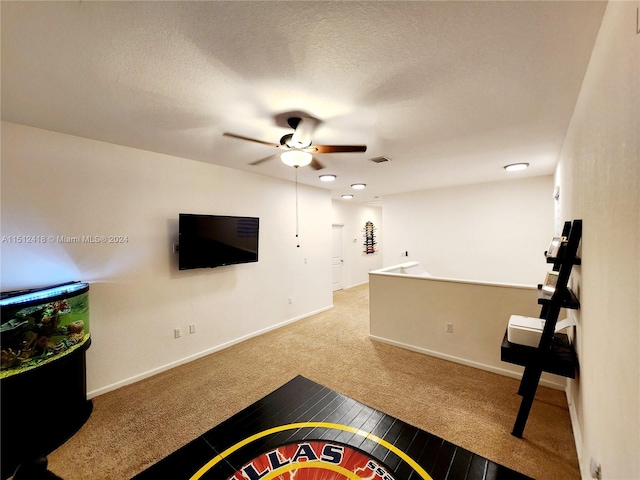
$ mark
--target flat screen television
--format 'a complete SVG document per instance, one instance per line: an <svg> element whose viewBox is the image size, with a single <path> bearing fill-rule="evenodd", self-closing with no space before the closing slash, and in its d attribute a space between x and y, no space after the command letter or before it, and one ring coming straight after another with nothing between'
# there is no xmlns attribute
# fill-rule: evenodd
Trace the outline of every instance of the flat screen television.
<svg viewBox="0 0 640 480"><path fill-rule="evenodd" d="M180 213L179 218L179 240L178 253L180 270L203 268L213 268L228 265L254 262L258 262L259 218L255 217L223 216Z"/></svg>

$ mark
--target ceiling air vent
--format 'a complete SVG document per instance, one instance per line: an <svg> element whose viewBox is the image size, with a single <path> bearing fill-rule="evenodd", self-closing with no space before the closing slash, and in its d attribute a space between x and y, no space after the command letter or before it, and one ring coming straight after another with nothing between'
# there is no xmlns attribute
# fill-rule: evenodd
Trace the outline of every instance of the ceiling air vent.
<svg viewBox="0 0 640 480"><path fill-rule="evenodd" d="M385 156L380 156L378 157L370 158L370 162L371 161L375 163L382 163L390 161L391 159Z"/></svg>

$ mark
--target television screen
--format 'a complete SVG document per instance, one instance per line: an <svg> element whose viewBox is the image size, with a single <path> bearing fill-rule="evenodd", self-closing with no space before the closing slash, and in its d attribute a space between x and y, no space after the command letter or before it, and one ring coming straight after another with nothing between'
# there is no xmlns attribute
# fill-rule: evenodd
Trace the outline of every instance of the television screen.
<svg viewBox="0 0 640 480"><path fill-rule="evenodd" d="M202 268L212 268L227 265L254 262L258 262L258 248L259 218L255 217L220 216L215 215L181 214L179 216L179 270Z"/></svg>

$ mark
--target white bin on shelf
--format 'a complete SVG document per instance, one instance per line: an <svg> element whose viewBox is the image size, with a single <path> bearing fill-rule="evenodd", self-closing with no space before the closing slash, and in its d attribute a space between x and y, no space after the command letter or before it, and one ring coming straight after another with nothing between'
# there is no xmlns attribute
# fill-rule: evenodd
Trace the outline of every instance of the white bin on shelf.
<svg viewBox="0 0 640 480"><path fill-rule="evenodd" d="M510 343L513 343L537 348L539 344L545 322L544 319L517 315L511 315L508 325L508 331L507 338Z"/></svg>

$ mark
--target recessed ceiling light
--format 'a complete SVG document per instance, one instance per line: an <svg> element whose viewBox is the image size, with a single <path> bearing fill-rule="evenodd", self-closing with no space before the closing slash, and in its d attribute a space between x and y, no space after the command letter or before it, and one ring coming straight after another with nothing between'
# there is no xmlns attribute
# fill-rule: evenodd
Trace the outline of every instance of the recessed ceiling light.
<svg viewBox="0 0 640 480"><path fill-rule="evenodd" d="M510 171L517 171L526 169L529 165L529 163L515 163L513 164L507 165L503 167L505 170Z"/></svg>
<svg viewBox="0 0 640 480"><path fill-rule="evenodd" d="M353 197L353 195L349 194L348 194L341 195L341 198L346 199L352 199Z"/></svg>
<svg viewBox="0 0 640 480"><path fill-rule="evenodd" d="M329 174L324 174L319 176L319 179L324 182L328 182L335 181L337 177L335 176L337 175Z"/></svg>
<svg viewBox="0 0 640 480"><path fill-rule="evenodd" d="M356 183L351 185L352 188L357 190L364 189L366 186L366 184L362 183Z"/></svg>

